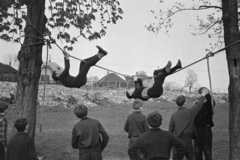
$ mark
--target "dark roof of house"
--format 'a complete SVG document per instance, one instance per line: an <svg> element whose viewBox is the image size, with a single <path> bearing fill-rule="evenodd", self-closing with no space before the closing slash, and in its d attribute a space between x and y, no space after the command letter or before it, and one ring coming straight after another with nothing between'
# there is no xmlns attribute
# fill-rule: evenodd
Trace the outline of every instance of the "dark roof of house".
<svg viewBox="0 0 240 160"><path fill-rule="evenodd" d="M17 74L18 71L12 67L8 65L1 63L0 64L0 71L1 75L3 73L8 73Z"/></svg>
<svg viewBox="0 0 240 160"><path fill-rule="evenodd" d="M113 73L110 73L108 74L99 80L100 83L105 82L126 82L126 81L117 75Z"/></svg>

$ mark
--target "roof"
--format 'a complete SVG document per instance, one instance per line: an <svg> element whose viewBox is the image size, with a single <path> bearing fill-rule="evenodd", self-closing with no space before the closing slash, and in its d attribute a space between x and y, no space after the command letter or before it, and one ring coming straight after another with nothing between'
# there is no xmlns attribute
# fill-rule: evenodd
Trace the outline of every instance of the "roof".
<svg viewBox="0 0 240 160"><path fill-rule="evenodd" d="M55 62L48 62L47 64L49 69L53 71L58 70L59 70L63 71L64 69L59 65ZM47 62L44 62L41 68L45 67L46 63Z"/></svg>
<svg viewBox="0 0 240 160"><path fill-rule="evenodd" d="M124 82L128 83L126 81L117 75L113 73L110 73L108 74L99 80L100 84L102 82Z"/></svg>
<svg viewBox="0 0 240 160"><path fill-rule="evenodd" d="M0 64L0 73L8 73L17 74L18 71L12 67L8 65L1 63Z"/></svg>

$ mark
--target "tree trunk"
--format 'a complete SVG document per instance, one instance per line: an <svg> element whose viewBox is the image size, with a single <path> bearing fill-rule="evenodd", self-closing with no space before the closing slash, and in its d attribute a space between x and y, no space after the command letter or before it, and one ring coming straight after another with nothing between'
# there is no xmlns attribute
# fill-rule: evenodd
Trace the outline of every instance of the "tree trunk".
<svg viewBox="0 0 240 160"><path fill-rule="evenodd" d="M43 43L41 44L33 45L26 47L21 48L18 54L18 58L20 62L18 77L17 89L16 98L16 104L15 115L16 119L21 118L27 118L29 126L28 132L33 139L35 135L36 117L36 113L38 94L38 88L42 62L42 49ZM24 18L27 23L24 31L25 35L29 35L42 38L42 35L44 31L46 22L45 11L45 0L27 0L29 1L24 1L27 6L27 14ZM35 38L25 37L23 45L28 45L41 42L41 40Z"/></svg>
<svg viewBox="0 0 240 160"><path fill-rule="evenodd" d="M230 82L228 90L229 92L229 141L230 139L229 146L229 160L239 160L240 158L240 103L240 45L238 44L233 46L226 50L226 52L229 74ZM225 46L226 46L240 39L239 38L240 34L239 35L238 20L238 5L237 0L222 0L223 14L224 36Z"/></svg>

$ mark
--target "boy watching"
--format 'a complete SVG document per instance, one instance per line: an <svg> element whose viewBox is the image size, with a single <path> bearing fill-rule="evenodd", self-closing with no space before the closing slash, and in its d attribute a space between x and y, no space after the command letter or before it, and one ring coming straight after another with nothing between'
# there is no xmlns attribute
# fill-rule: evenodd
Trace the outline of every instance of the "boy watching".
<svg viewBox="0 0 240 160"><path fill-rule="evenodd" d="M0 102L0 160L5 160L5 153L7 146L7 133L8 123L6 118L5 117L5 111L8 107L8 105L6 103L2 102Z"/></svg>
<svg viewBox="0 0 240 160"><path fill-rule="evenodd" d="M124 127L124 132L125 130L128 134L129 142L129 146L143 133L148 131L149 129L149 127L147 123L146 116L141 113L143 106L143 101L139 99L136 99L133 103L133 113L128 116ZM143 155L142 153L139 149L138 151L138 154L142 159Z"/></svg>
<svg viewBox="0 0 240 160"><path fill-rule="evenodd" d="M78 105L74 110L75 115L79 118L80 118L80 121L76 124L74 125L72 133L72 148L77 149L79 149L79 159L84 160L102 160L102 155L101 153L107 145L109 138L108 134L107 133L100 122L98 120L90 118L87 117L88 112L88 108L84 105Z"/></svg>
<svg viewBox="0 0 240 160"><path fill-rule="evenodd" d="M17 131L17 132L9 141L6 154L7 160L21 160L19 159L26 160L38 160L38 158L36 156L36 151L34 141L26 132L28 128L27 118L21 118L16 120L15 125L14 125Z"/></svg>
<svg viewBox="0 0 240 160"><path fill-rule="evenodd" d="M131 160L140 160L140 158L137 152L139 148L142 152L145 158L149 160L169 160L170 156L170 152L173 146L176 147L177 153L178 154L174 155L173 160L182 160L184 155L185 150L185 146L183 142L172 134L170 132L160 129L160 125L162 124L162 118L161 114L156 111L154 111L147 116L147 121L149 125L151 128L150 130L144 133L129 146L128 150L128 154Z"/></svg>
<svg viewBox="0 0 240 160"><path fill-rule="evenodd" d="M147 123L146 116L141 113L143 106L143 101L139 99L136 99L133 103L133 113L128 116L126 122L125 121L124 132L125 130L128 134L129 141L129 145L135 141L141 134L149 130L149 127Z"/></svg>

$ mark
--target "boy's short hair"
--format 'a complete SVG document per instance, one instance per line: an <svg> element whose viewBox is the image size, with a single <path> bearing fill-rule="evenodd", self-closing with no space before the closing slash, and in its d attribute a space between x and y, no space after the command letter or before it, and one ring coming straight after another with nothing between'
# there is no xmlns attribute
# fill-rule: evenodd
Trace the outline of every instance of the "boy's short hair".
<svg viewBox="0 0 240 160"><path fill-rule="evenodd" d="M79 118L83 118L83 117L87 116L88 112L88 109L85 105L81 104L77 106L76 106L74 110L75 115Z"/></svg>
<svg viewBox="0 0 240 160"><path fill-rule="evenodd" d="M147 121L150 127L151 126L152 128L156 128L159 127L162 123L162 118L161 114L156 111L153 112L148 114L150 115L147 116Z"/></svg>
<svg viewBox="0 0 240 160"><path fill-rule="evenodd" d="M0 101L0 113L2 113L8 108L8 104L4 102Z"/></svg>
<svg viewBox="0 0 240 160"><path fill-rule="evenodd" d="M25 131L26 127L28 123L27 124L27 119L25 118L20 118L16 120L15 125L14 125L18 132L21 132Z"/></svg>
<svg viewBox="0 0 240 160"><path fill-rule="evenodd" d="M135 110L139 110L139 108L143 106L143 101L139 99L135 99L137 100L134 100L133 105L133 109Z"/></svg>
<svg viewBox="0 0 240 160"><path fill-rule="evenodd" d="M58 81L60 79L56 76L57 74L55 70L52 74L52 78L54 81Z"/></svg>
<svg viewBox="0 0 240 160"><path fill-rule="evenodd" d="M183 106L183 105L186 101L186 100L185 96L181 95L177 97L176 100L176 104L179 106Z"/></svg>
<svg viewBox="0 0 240 160"><path fill-rule="evenodd" d="M201 94L203 89L206 88L204 89L208 89L205 87L201 87L200 89L199 87L198 93Z"/></svg>

